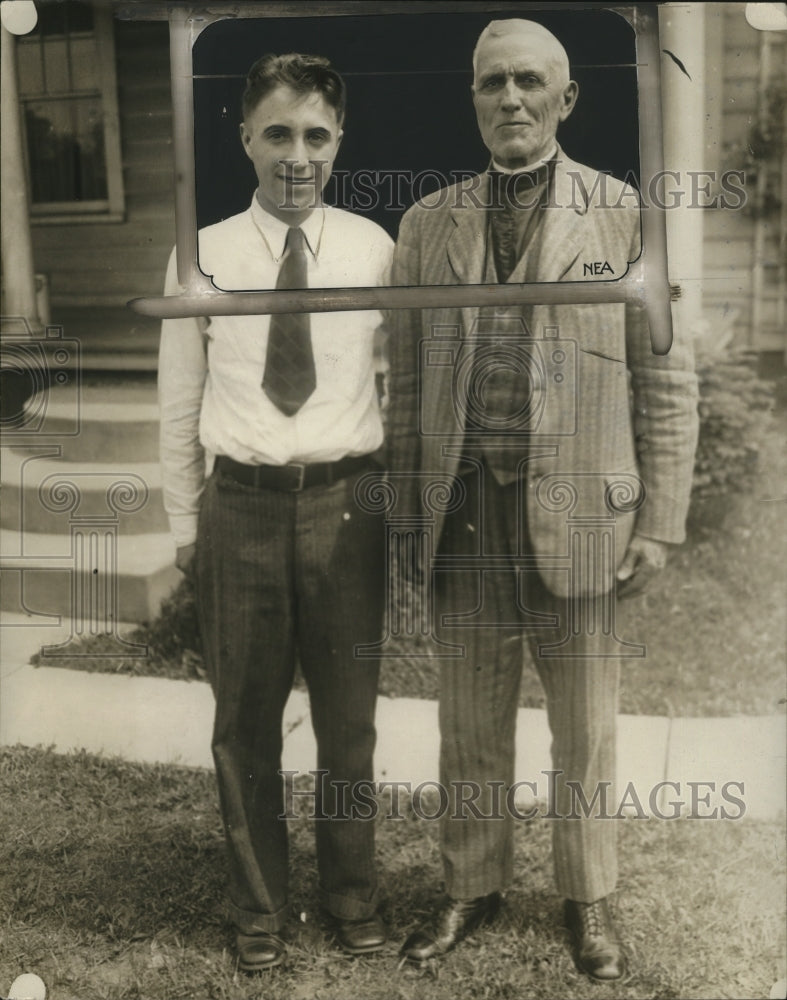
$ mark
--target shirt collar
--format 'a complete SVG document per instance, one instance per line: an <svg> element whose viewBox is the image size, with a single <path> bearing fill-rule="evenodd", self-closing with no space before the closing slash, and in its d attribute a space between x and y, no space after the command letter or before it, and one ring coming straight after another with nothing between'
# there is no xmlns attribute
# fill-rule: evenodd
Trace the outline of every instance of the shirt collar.
<svg viewBox="0 0 787 1000"><path fill-rule="evenodd" d="M251 213L253 221L262 235L268 249L275 263L279 262L284 253L289 226L265 210L260 204L255 190L251 205ZM316 260L319 250L323 231L325 211L324 206L320 205L301 223L300 228L304 235L308 249Z"/></svg>
<svg viewBox="0 0 787 1000"><path fill-rule="evenodd" d="M509 175L524 173L533 171L543 164L548 162L556 157L558 150L556 142L554 146L547 156L522 167L511 169L498 164L493 158L490 169L503 174L511 174Z"/></svg>

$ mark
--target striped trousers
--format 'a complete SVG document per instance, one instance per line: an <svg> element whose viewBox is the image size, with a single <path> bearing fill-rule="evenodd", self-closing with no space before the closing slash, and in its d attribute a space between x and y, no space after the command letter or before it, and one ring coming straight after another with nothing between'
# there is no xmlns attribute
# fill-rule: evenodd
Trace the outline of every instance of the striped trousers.
<svg viewBox="0 0 787 1000"><path fill-rule="evenodd" d="M463 504L447 516L439 545L439 556L483 555L503 557L492 570L443 567L435 573L435 606L437 633L443 640L464 645L463 658L442 660L440 701L441 781L449 796L449 807L442 818L441 841L447 893L456 899L468 899L504 889L512 877L514 816L498 804L514 781L516 723L524 638L528 641L545 694L551 735L553 770L559 771L551 811L562 817L572 812L569 782L578 782L589 802L600 782L614 782L619 659L604 656L604 636L584 636L587 654L570 658L539 655L539 646L559 642L565 633L567 602L549 593L536 571L520 571L506 559L516 553L517 538L527 538L523 506L518 500L518 483L500 486L485 463L461 479L467 491ZM590 903L614 891L617 875L616 820L582 816L576 819L551 818L555 875L558 893L569 899ZM474 811L462 805L468 786L483 789ZM487 818L502 811L502 818Z"/></svg>
<svg viewBox="0 0 787 1000"><path fill-rule="evenodd" d="M240 932L279 931L287 919L288 843L281 767L283 711L292 686L297 655L309 691L310 711L317 744L317 768L328 772L316 785L315 828L321 902L336 918L352 920L371 916L377 904L373 822L346 819L339 783L370 782L373 776L374 722L379 662L354 656L355 646L380 639L384 593L384 525L381 517L360 510L354 500L355 477L293 493L247 486L217 472L208 481L201 508L197 549L197 587L206 664L216 700L212 746L228 852L230 913Z"/></svg>

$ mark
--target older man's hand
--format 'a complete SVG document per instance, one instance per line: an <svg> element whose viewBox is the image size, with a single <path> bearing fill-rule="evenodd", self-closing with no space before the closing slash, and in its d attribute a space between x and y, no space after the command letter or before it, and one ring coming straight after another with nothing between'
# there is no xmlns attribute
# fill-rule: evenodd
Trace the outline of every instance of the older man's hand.
<svg viewBox="0 0 787 1000"><path fill-rule="evenodd" d="M177 548L175 564L177 568L187 576L192 576L194 568L194 560L196 549L196 543L188 544Z"/></svg>
<svg viewBox="0 0 787 1000"><path fill-rule="evenodd" d="M622 597L633 596L642 592L648 587L651 581L666 565L668 548L667 544L635 533L631 539L624 558L617 572L617 596Z"/></svg>

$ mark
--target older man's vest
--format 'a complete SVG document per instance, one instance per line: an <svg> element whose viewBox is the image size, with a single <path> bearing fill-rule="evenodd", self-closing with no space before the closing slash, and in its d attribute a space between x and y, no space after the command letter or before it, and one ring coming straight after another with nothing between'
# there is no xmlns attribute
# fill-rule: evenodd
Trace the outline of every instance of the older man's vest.
<svg viewBox="0 0 787 1000"><path fill-rule="evenodd" d="M533 354L526 342L537 334L531 329L532 305L514 305L505 307L483 307L479 313L479 336L475 348L474 371L477 405L467 411L466 434L481 434L481 449L487 464L500 484L512 483L518 476L521 463L527 452L527 441L533 428L530 400L534 375L530 364ZM507 282L516 269L522 281L535 281L540 243L538 237L554 165L551 161L532 172L509 175L491 172L491 198L488 213L487 241L484 283ZM518 325L522 330L522 337L511 338Z"/></svg>

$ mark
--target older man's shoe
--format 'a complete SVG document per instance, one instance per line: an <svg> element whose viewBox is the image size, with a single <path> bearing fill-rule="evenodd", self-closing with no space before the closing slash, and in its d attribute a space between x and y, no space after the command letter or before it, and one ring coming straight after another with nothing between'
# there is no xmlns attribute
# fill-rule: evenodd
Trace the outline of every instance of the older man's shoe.
<svg viewBox="0 0 787 1000"><path fill-rule="evenodd" d="M379 914L375 913L370 917L357 920L340 920L337 927L336 936L340 947L347 953L353 955L360 955L372 953L380 950L384 945L387 939L387 930Z"/></svg>
<svg viewBox="0 0 787 1000"><path fill-rule="evenodd" d="M595 980L604 981L616 980L624 976L627 970L626 957L621 943L617 935L606 897L591 903L585 903L565 900L565 920L573 939L575 961L579 969Z"/></svg>
<svg viewBox="0 0 787 1000"><path fill-rule="evenodd" d="M498 891L487 895L468 900L457 900L447 897L434 913L431 919L409 936L402 947L401 952L409 961L419 963L447 953L476 928L492 921L497 914L501 903L501 896Z"/></svg>
<svg viewBox="0 0 787 1000"><path fill-rule="evenodd" d="M272 933L263 932L256 934L249 934L238 933L236 941L239 959L239 969L248 973L265 971L281 964L286 956L286 945L278 936Z"/></svg>

